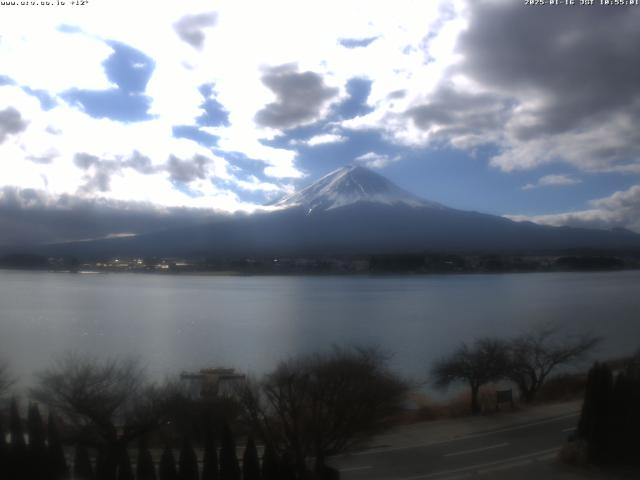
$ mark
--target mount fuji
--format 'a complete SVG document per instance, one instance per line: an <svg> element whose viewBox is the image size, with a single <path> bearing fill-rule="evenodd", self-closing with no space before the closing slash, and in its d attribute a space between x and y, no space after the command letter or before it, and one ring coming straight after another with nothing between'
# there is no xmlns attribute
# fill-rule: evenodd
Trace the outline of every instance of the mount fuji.
<svg viewBox="0 0 640 480"><path fill-rule="evenodd" d="M609 231L579 228L543 226L529 222L516 222L502 217L450 208L435 202L425 200L405 191L377 173L360 166L347 166L334 171L296 193L289 195L253 214L233 215L217 218L209 224L126 237L46 246L47 254L74 255L85 258L115 256L177 256L190 257L203 256L328 255L431 252L485 253L510 253L527 254L582 249L619 250L640 249L640 235L624 230Z"/></svg>
<svg viewBox="0 0 640 480"><path fill-rule="evenodd" d="M275 207L281 208L304 207L308 214L314 211L326 211L358 203L364 203L388 205L402 205L414 207L427 207L441 209L447 208L437 203L424 200L403 190L384 177L360 166L347 166L331 172L301 191L285 197L274 204Z"/></svg>

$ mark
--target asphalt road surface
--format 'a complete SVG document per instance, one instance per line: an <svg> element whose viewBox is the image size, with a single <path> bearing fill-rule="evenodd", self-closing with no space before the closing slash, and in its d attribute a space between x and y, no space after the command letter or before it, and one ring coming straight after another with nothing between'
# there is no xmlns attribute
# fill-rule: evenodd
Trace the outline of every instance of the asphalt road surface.
<svg viewBox="0 0 640 480"><path fill-rule="evenodd" d="M553 459L577 424L578 414L576 413L493 431L469 435L445 442L407 446L395 448L391 446L358 453L336 459L331 463L341 470L341 478L345 480L374 480L378 479L391 480L445 480L480 476L512 478L508 473L513 468L513 478L524 480L528 466Z"/></svg>

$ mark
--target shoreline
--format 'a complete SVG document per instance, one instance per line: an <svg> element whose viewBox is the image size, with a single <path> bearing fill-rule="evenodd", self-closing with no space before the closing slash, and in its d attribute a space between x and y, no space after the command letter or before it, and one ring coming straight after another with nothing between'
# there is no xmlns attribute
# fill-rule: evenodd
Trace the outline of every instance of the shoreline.
<svg viewBox="0 0 640 480"><path fill-rule="evenodd" d="M495 275L538 274L561 273L606 273L635 272L640 271L640 267L631 267L611 269L545 269L492 271L488 270L446 271L386 271L382 272L372 271L338 271L288 270L283 271L261 270L250 271L244 270L175 270L171 271L131 269L92 269L81 270L38 268L21 268L0 266L0 271L67 274L82 275L125 274L170 276L223 277L293 277L297 276L314 277L367 277L372 278L400 277L452 276Z"/></svg>

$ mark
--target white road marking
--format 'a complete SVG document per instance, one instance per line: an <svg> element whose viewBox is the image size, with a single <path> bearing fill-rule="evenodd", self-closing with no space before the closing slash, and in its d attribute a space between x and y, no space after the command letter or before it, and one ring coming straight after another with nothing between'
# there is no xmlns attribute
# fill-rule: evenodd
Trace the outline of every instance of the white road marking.
<svg viewBox="0 0 640 480"><path fill-rule="evenodd" d="M340 469L340 472L350 472L355 471L369 469L373 467L371 466L359 466L357 467L351 467Z"/></svg>
<svg viewBox="0 0 640 480"><path fill-rule="evenodd" d="M443 456L448 457L450 457L463 455L473 453L479 452L487 450L499 448L504 447L510 445L508 444L510 443L507 442L503 443L489 446L457 452L453 453L446 454Z"/></svg>
<svg viewBox="0 0 640 480"><path fill-rule="evenodd" d="M516 462L520 462L538 457L545 456L556 452L562 447L553 448L518 456L506 458L502 460L488 462L450 470L435 472L423 475L419 475L410 477L404 477L398 480L420 480L459 473L476 471L480 469L486 469L490 467Z"/></svg>
<svg viewBox="0 0 640 480"><path fill-rule="evenodd" d="M455 442L457 441L488 436L495 434L528 428L534 426L555 422L578 416L580 412L573 413L560 416L531 423L523 424L511 427L506 427L501 429L458 437L447 440L434 442L428 442L419 444L415 444L401 447L386 447L368 450L360 452L355 452L348 455L349 457L371 455L382 453L414 449ZM341 457L343 455L336 457L335 458Z"/></svg>
<svg viewBox="0 0 640 480"><path fill-rule="evenodd" d="M569 428L568 428L562 430L563 434L564 432L568 432L575 431L576 429L576 427L571 427Z"/></svg>

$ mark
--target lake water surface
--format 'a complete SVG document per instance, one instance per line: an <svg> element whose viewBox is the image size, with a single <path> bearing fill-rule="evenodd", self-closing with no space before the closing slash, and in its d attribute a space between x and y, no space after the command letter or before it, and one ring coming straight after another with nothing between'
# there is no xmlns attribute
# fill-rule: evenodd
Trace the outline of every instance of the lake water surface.
<svg viewBox="0 0 640 480"><path fill-rule="evenodd" d="M382 277L350 276L202 276L127 274L76 274L0 271L0 358L5 358L26 385L34 372L47 366L54 355L71 350L101 356L138 355L154 376L211 366L230 366L257 374L269 370L282 358L302 352L310 352L343 343L377 344L394 353L393 366L416 379L424 379L432 360L448 353L461 342L487 335L510 336L546 322L556 322L575 332L590 331L606 338L596 355L626 354L640 347L640 272L511 274L497 275L387 276Z"/></svg>

